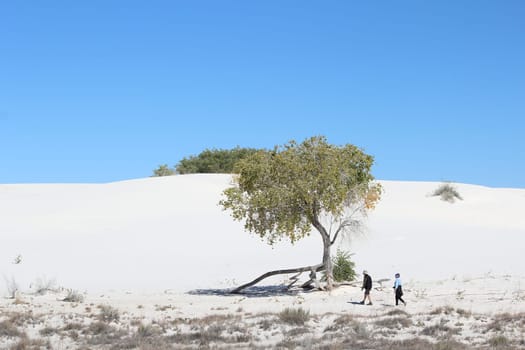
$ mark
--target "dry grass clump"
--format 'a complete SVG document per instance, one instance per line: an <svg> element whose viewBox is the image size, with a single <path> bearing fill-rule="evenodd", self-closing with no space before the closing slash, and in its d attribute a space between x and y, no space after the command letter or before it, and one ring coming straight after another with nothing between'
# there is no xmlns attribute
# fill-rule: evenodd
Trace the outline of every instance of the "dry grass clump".
<svg viewBox="0 0 525 350"><path fill-rule="evenodd" d="M509 313L503 313L495 316L494 320L485 325L484 330L483 328L483 333L492 332L501 332L505 330L505 328L520 328L523 333L525 326L525 313L519 313L515 314Z"/></svg>
<svg viewBox="0 0 525 350"><path fill-rule="evenodd" d="M34 325L39 322L39 317L37 317L30 311L26 312L13 312L3 313L2 316L6 318L6 320L18 326L23 326L26 324Z"/></svg>
<svg viewBox="0 0 525 350"><path fill-rule="evenodd" d="M47 349L51 349L51 345L49 341L50 340L36 339L31 339L24 335L21 339L9 348L9 350L34 350Z"/></svg>
<svg viewBox="0 0 525 350"><path fill-rule="evenodd" d="M390 317L392 318L388 318L380 319L374 322L377 326L386 328L391 329L398 329L407 328L413 325L413 324L412 320L406 317Z"/></svg>
<svg viewBox="0 0 525 350"><path fill-rule="evenodd" d="M61 332L60 331L60 330L54 327L47 326L39 330L39 334L44 337L48 337Z"/></svg>
<svg viewBox="0 0 525 350"><path fill-rule="evenodd" d="M83 332L87 337L87 345L98 345L115 344L126 335L126 332L120 330L113 326L101 321L97 321L89 325L87 329Z"/></svg>
<svg viewBox="0 0 525 350"><path fill-rule="evenodd" d="M423 329L420 333L427 336L434 337L439 337L456 335L460 333L461 329L459 328L455 328L447 326L446 323L449 321L441 318L440 322L433 325L427 326L423 328Z"/></svg>
<svg viewBox="0 0 525 350"><path fill-rule="evenodd" d="M295 325L303 325L310 319L310 315L309 311L307 311L299 307L300 308L286 308L278 314L280 320L285 323Z"/></svg>
<svg viewBox="0 0 525 350"><path fill-rule="evenodd" d="M22 335L22 333L18 328L16 324L12 320L8 319L0 322L0 337L18 337Z"/></svg>
<svg viewBox="0 0 525 350"><path fill-rule="evenodd" d="M100 312L98 316L98 319L103 322L118 322L120 318L120 314L118 310L118 309L108 305L99 305Z"/></svg>
<svg viewBox="0 0 525 350"><path fill-rule="evenodd" d="M410 315L405 311L401 309L397 308L395 309L394 309L385 313L385 316L404 316L409 317Z"/></svg>
<svg viewBox="0 0 525 350"><path fill-rule="evenodd" d="M65 302L82 303L84 300L84 295L79 292L75 290L70 290L72 289L68 290L68 293L64 299L61 300Z"/></svg>
<svg viewBox="0 0 525 350"><path fill-rule="evenodd" d="M366 339L371 335L364 323L360 322L351 315L346 314L338 317L334 320L332 324L324 329L322 333L328 333L323 336L323 339L330 339L338 335L342 337L351 335L353 339L361 340L362 339Z"/></svg>
<svg viewBox="0 0 525 350"><path fill-rule="evenodd" d="M56 292L59 290L56 286L56 280L52 279L48 279L44 277L40 277L42 278L37 278L31 285L31 287L36 295L44 295L48 292Z"/></svg>
<svg viewBox="0 0 525 350"><path fill-rule="evenodd" d="M439 307L435 309L430 312L430 315L437 315L441 314L450 315L456 310L453 307L449 306L442 306L444 307Z"/></svg>
<svg viewBox="0 0 525 350"><path fill-rule="evenodd" d="M390 350L462 350L473 349L465 344L461 343L449 338L445 339L435 342L431 342L424 339L418 338L409 339L400 341L390 341L384 340L380 343L376 342L373 349Z"/></svg>
<svg viewBox="0 0 525 350"><path fill-rule="evenodd" d="M432 196L439 196L441 200L451 203L454 203L456 199L463 200L463 199L455 187L449 183L444 183L439 186L432 194Z"/></svg>
<svg viewBox="0 0 525 350"><path fill-rule="evenodd" d="M493 337L488 340L488 344L492 347L497 349L500 348L507 348L507 347L510 343L510 341L503 335L498 335Z"/></svg>
<svg viewBox="0 0 525 350"><path fill-rule="evenodd" d="M470 311L459 308L458 309L457 307L456 312L459 316L468 318L472 316L472 312Z"/></svg>

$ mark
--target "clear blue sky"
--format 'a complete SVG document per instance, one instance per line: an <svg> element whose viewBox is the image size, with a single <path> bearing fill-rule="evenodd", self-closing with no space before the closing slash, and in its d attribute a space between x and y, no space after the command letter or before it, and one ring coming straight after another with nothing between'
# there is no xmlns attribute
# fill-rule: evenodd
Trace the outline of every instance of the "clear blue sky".
<svg viewBox="0 0 525 350"><path fill-rule="evenodd" d="M499 187L525 187L525 0L376 1L181 1L4 1L0 3L0 183L53 182L107 182L149 176L159 164L175 165L179 160L208 148L252 147L266 148L315 135L325 135L332 144L354 143L375 157L374 176L387 180L455 181Z"/></svg>

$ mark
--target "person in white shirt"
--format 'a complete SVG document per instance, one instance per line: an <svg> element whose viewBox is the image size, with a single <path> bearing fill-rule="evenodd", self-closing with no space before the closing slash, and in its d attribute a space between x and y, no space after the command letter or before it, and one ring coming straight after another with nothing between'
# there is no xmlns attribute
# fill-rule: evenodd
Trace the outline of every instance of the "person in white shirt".
<svg viewBox="0 0 525 350"><path fill-rule="evenodd" d="M399 272L398 274L397 272L395 275L395 280L393 288L394 288L395 293L395 297L396 307L398 304L400 300L406 307L406 303L402 298L403 294L402 287L402 283Z"/></svg>

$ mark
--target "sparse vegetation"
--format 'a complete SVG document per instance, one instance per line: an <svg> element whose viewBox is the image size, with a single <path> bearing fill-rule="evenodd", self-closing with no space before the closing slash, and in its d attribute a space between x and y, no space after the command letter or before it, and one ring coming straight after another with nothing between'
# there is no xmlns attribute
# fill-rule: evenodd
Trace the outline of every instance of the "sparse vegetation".
<svg viewBox="0 0 525 350"><path fill-rule="evenodd" d="M119 321L120 317L120 313L119 313L118 309L108 305L101 305L99 306L100 312L98 316L98 319L103 322L115 322Z"/></svg>
<svg viewBox="0 0 525 350"><path fill-rule="evenodd" d="M411 319L406 317L394 317L390 318L391 317L388 318L380 319L375 322L375 324L381 327L383 327L391 329L400 329L410 327L413 323Z"/></svg>
<svg viewBox="0 0 525 350"><path fill-rule="evenodd" d="M67 294L66 297L61 300L65 302L82 303L84 300L84 295L79 292L75 290L73 290L69 289Z"/></svg>
<svg viewBox="0 0 525 350"><path fill-rule="evenodd" d="M216 312L203 317L185 318L173 318L165 313L175 309L159 307L153 310L158 318L149 319L133 316L123 310L122 314L115 308L109 305L99 305L100 313L95 316L91 313L63 315L50 313L34 315L32 311L18 312L4 312L0 304L0 342L6 350L17 349L51 349L64 347L77 349L144 350L189 349L244 349L289 348L399 350L473 350L502 349L511 350L523 349L522 335L525 330L525 320L523 313L477 314L473 318L469 312L444 305L426 313L411 314L404 309L387 309L382 313L374 313L370 315L342 313L329 313L313 316L304 308L285 308L282 312L254 314L242 311L228 314L219 313L226 309L219 306L211 308ZM34 304L25 304L11 307L30 308ZM467 323L464 317L470 317Z"/></svg>
<svg viewBox="0 0 525 350"><path fill-rule="evenodd" d="M17 293L19 290L19 286L14 277L12 275L11 278L4 276L4 279L9 298L13 299L15 298Z"/></svg>
<svg viewBox="0 0 525 350"><path fill-rule="evenodd" d="M310 316L310 312L300 308L285 308L279 315L280 320L285 323L297 325L303 325L309 320Z"/></svg>
<svg viewBox="0 0 525 350"><path fill-rule="evenodd" d="M15 323L10 320L5 320L0 322L0 337L17 337L21 335L22 334Z"/></svg>
<svg viewBox="0 0 525 350"><path fill-rule="evenodd" d="M163 164L153 171L153 173L152 177L156 177L169 176L173 175L176 173L174 169L170 168L169 167L167 164Z"/></svg>
<svg viewBox="0 0 525 350"><path fill-rule="evenodd" d="M432 194L432 196L438 196L442 200L450 203L454 203L456 199L463 200L462 196L459 193L455 187L450 183L442 183Z"/></svg>
<svg viewBox="0 0 525 350"><path fill-rule="evenodd" d="M48 292L56 292L57 288L56 287L56 280L54 279L49 279L45 277L38 277L31 285L31 287L36 295L43 295L47 293Z"/></svg>
<svg viewBox="0 0 525 350"><path fill-rule="evenodd" d="M333 260L333 277L336 282L350 281L354 281L356 279L355 264L351 259L351 254L347 252L341 251L343 250L338 250L336 255Z"/></svg>
<svg viewBox="0 0 525 350"><path fill-rule="evenodd" d="M509 343L509 342L508 338L503 335L498 335L491 338L490 338L488 342L490 346L497 348L499 348L506 347Z"/></svg>

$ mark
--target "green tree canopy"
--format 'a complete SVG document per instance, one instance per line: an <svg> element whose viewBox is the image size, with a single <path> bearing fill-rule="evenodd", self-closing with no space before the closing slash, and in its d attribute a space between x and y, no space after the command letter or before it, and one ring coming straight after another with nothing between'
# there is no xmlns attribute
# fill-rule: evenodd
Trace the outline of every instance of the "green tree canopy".
<svg viewBox="0 0 525 350"><path fill-rule="evenodd" d="M230 210L234 220L244 221L245 229L258 235L271 245L285 237L293 243L309 234L313 226L319 233L323 241L323 265L327 275L327 287L331 290L333 277L330 248L341 233L348 233L358 226L368 210L372 209L380 198L382 188L375 182L371 172L373 158L354 145L335 146L328 143L325 137L319 136L310 138L299 144L293 141L283 146L277 146L271 151L260 150L240 160L235 167L235 186L224 190L224 198L220 203L224 209Z"/></svg>
<svg viewBox="0 0 525 350"><path fill-rule="evenodd" d="M258 151L256 150L257 149L236 147L230 150L226 149L206 149L196 156L184 157L175 167L177 173L181 174L200 173L232 173L234 170L234 165L241 159Z"/></svg>

